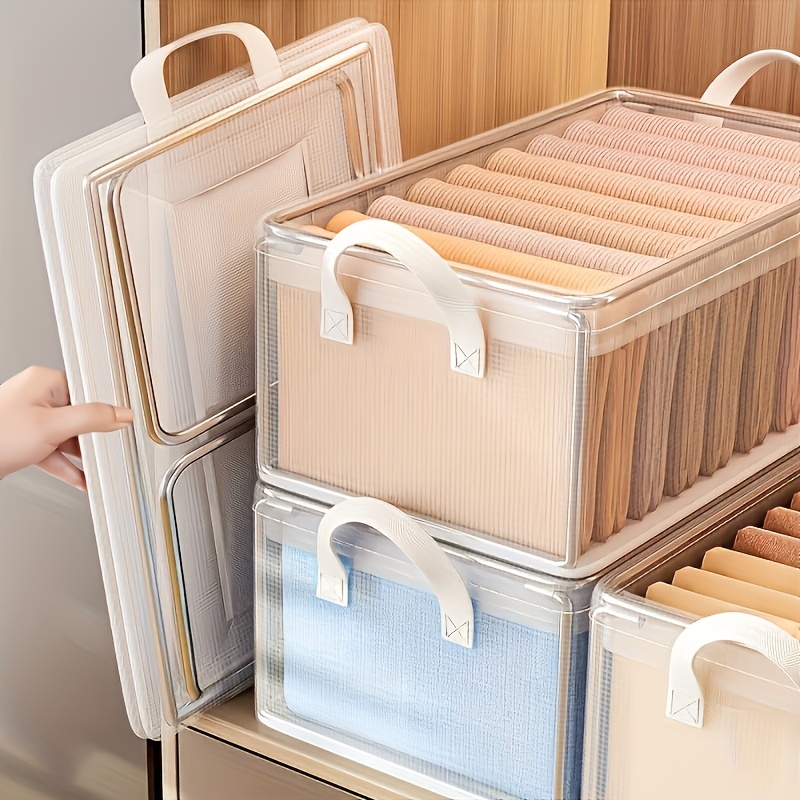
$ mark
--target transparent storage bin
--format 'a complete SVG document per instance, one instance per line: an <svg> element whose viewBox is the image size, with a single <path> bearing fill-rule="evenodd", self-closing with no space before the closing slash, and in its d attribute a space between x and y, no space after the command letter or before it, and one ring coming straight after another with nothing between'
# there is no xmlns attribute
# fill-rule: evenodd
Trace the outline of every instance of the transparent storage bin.
<svg viewBox="0 0 800 800"><path fill-rule="evenodd" d="M504 799L577 798L579 793L589 601L594 581L572 581L549 577L434 542L415 522L394 507L372 499L354 499L330 508L261 486L256 493L256 703L258 716L266 725L337 754L367 764L449 798Z"/></svg>
<svg viewBox="0 0 800 800"><path fill-rule="evenodd" d="M741 619L731 628L729 614L719 614L693 622L694 617L644 599L646 588L657 581L669 582L677 569L688 566L699 567L708 549L731 546L739 528L761 524L768 509L789 505L793 494L800 491L800 456L796 454L730 495L636 560L611 573L597 586L593 599L589 681L584 758L583 797L587 800L754 800L795 800L800 794L800 643L768 621L747 614L745 620L755 625L756 636L744 636L747 646L735 643L742 633ZM683 688L693 673L700 684L688 693ZM771 648L770 658L751 648Z"/></svg>
<svg viewBox="0 0 800 800"><path fill-rule="evenodd" d="M196 32L148 54L133 70L132 84L141 112L44 157L35 173L36 203L72 402L104 402L131 407L135 419L130 429L111 435L82 437L82 455L126 708L135 733L156 740L165 722L171 726L246 687L253 673L252 527L251 500L255 479L255 317L253 239L265 212L401 161L392 59L388 34L382 26L354 18L275 51L266 35L256 27L236 22ZM195 40L220 35L239 37L250 63L169 99L164 81L164 61L176 49Z"/></svg>
<svg viewBox="0 0 800 800"><path fill-rule="evenodd" d="M442 179L458 165L482 165L503 147L524 150L535 135L559 134L576 121L592 122L613 109L643 111L655 119L710 120L731 130L763 133L790 144L800 139L798 119L759 111L713 107L688 99L634 90L613 90L534 116L414 160L387 173L268 218L259 246L258 454L261 480L331 505L349 495L379 496L421 519L435 538L553 574L572 577L591 576L799 445L800 372L798 368L800 285L797 260L800 224L800 201L776 204L765 214L613 287L587 294L432 258L429 250L395 238L382 223L356 233L358 222L330 241L320 229L344 209L365 214L377 197L402 197L422 178Z"/></svg>

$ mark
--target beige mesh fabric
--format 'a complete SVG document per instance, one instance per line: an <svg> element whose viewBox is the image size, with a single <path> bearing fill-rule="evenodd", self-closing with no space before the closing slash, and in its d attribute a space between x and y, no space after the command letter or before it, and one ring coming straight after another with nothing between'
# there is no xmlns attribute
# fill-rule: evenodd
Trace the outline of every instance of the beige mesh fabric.
<svg viewBox="0 0 800 800"><path fill-rule="evenodd" d="M570 450L574 361L565 353L552 353L489 340L487 376L480 381L455 373L448 367L449 339L445 326L355 304L355 344L348 346L322 339L319 334L320 298L316 292L278 285L278 340L279 408L278 467L345 489L379 498L449 524L463 526L559 556L564 553L571 485Z"/></svg>
<svg viewBox="0 0 800 800"><path fill-rule="evenodd" d="M607 741L600 744L606 751L604 778L606 797L642 800L674 800L680 798L711 800L751 800L768 797L772 800L795 800L798 791L797 742L800 737L800 716L792 709L767 705L718 672L705 670L704 675L711 689L706 695L706 718L703 728L696 729L667 718L664 711L668 688L666 664L654 666L614 653L609 660Z"/></svg>
<svg viewBox="0 0 800 800"><path fill-rule="evenodd" d="M647 346L647 338L640 338L615 352L591 359L589 366L589 390L591 394L585 426L583 461L583 509L585 517L581 530L582 547L588 547L592 533L598 538L606 538L623 525L626 517L631 472L634 467L631 461L639 384ZM415 228L411 228L446 258L477 266L496 267L495 272L540 280L544 277L552 284L566 289L578 284L587 294L608 287L609 280L617 282L623 279L614 274L548 261L459 238ZM366 216L347 210L330 219L327 227L335 232ZM603 463L603 470L598 470L598 463Z"/></svg>

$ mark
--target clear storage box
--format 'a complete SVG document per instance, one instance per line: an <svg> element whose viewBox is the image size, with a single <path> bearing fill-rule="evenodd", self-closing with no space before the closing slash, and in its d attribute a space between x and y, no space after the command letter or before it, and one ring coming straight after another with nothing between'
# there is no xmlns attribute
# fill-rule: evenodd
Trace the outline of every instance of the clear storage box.
<svg viewBox="0 0 800 800"><path fill-rule="evenodd" d="M352 499L330 509L301 498L261 487L256 494L256 702L259 719L273 728L435 791L444 797L492 799L577 798L579 793L589 601L594 581L571 581L546 576L434 542L412 519L386 503L372 499Z"/></svg>
<svg viewBox="0 0 800 800"><path fill-rule="evenodd" d="M694 617L644 599L646 588L659 581L668 582L680 567L699 567L710 548L730 548L740 528L761 525L768 509L789 505L793 494L800 491L800 457L796 454L734 493L730 494L660 544L600 581L593 598L589 684L587 707L583 796L587 800L672 800L677 797L687 800L795 800L800 794L800 642L770 622L751 615L716 614L693 622ZM784 587L800 598L800 568L797 581Z"/></svg>
<svg viewBox="0 0 800 800"><path fill-rule="evenodd" d="M49 155L38 165L35 178L38 212L72 400L130 406L135 414L132 429L110 435L82 437L82 454L124 694L131 725L139 735L158 739L164 721L172 725L248 684L253 672L252 533L251 500L255 479L254 394L255 372L255 309L252 247L258 220L270 209L400 162L391 49L385 28L351 19L276 52L265 34L251 25L229 24L199 32L147 55L135 68L131 81L142 112ZM196 38L236 35L246 46L252 70L244 66L170 100L164 82L164 62L171 52Z"/></svg>
<svg viewBox="0 0 800 800"><path fill-rule="evenodd" d="M537 137L550 140L617 113L710 126L747 136L762 134L791 148L800 138L798 119L758 111L723 108L677 97L634 90L613 90L537 115L414 160L390 172L268 218L259 247L258 454L261 480L330 504L352 494L380 497L419 517L436 538L551 573L575 577L594 574L798 445L800 310L798 162L778 162L788 183L766 182L769 202L752 219L741 218L723 235L714 234L632 276L591 270L594 289L558 288L549 282L515 277L513 265L488 270L443 259L373 219L344 228L331 245L325 227L345 210L365 214L449 175L465 175L491 158L513 159ZM670 183L636 175L636 153L622 151L617 168L641 204ZM551 157L556 164L550 181L568 183L593 169ZM721 171L708 169L681 194L682 202L712 202L698 186L708 177L727 179ZM719 194L730 222L751 199ZM437 230L435 223L410 217L408 223ZM484 223L468 217L465 237ZM615 255L623 273L632 253Z"/></svg>

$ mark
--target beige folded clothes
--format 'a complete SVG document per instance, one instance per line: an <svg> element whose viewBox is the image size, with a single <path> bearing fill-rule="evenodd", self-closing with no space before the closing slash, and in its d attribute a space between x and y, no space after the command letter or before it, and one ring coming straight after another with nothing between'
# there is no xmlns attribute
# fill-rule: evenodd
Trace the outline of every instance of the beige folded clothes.
<svg viewBox="0 0 800 800"><path fill-rule="evenodd" d="M558 207L567 210L669 233L702 239L718 238L740 227L735 223L714 220L708 217L684 213L552 183L518 177L465 164L451 171L445 179L447 183L465 187Z"/></svg>
<svg viewBox="0 0 800 800"><path fill-rule="evenodd" d="M753 614L769 621L786 631L796 638L800 639L800 624L774 615L751 609L745 606L711 597L684 589L667 583L657 582L648 587L646 594L648 600L700 617L721 613L735 611Z"/></svg>
<svg viewBox="0 0 800 800"><path fill-rule="evenodd" d="M564 139L592 144L692 165L731 174L800 186L800 168L796 163L779 160L663 136L624 129L583 120L574 123L568 127L564 134Z"/></svg>
<svg viewBox="0 0 800 800"><path fill-rule="evenodd" d="M504 222L598 245L645 254L654 257L671 258L695 249L701 244L701 240L662 232L565 210L561 208L452 185L433 179L423 179L410 188L406 196L409 201Z"/></svg>
<svg viewBox="0 0 800 800"><path fill-rule="evenodd" d="M569 239L504 223L415 203L390 195L385 195L373 201L368 210L370 216L461 237L566 263L626 275L638 275L652 270L664 263L666 259L658 259L638 254Z"/></svg>
<svg viewBox="0 0 800 800"><path fill-rule="evenodd" d="M757 611L763 612L795 622L800 623L800 597L778 591L738 579L691 567L685 567L676 571L672 580L672 585L700 594L742 606Z"/></svg>
<svg viewBox="0 0 800 800"><path fill-rule="evenodd" d="M800 188L775 181L761 180L668 160L586 143L571 141L549 135L541 135L534 138L526 148L529 153L611 170L712 192L773 204L786 204L800 200Z"/></svg>
<svg viewBox="0 0 800 800"><path fill-rule="evenodd" d="M776 210L781 206L675 184L595 166L590 169L579 163L504 148L492 154L484 165L486 169L530 179L540 180L685 213L734 222L749 222Z"/></svg>
<svg viewBox="0 0 800 800"><path fill-rule="evenodd" d="M650 113L639 112L619 105L606 112L600 120L601 124L704 144L770 158L800 163L800 142L768 135L761 134Z"/></svg>
<svg viewBox="0 0 800 800"><path fill-rule="evenodd" d="M705 553L701 569L723 575L800 598L800 572L797 568L745 553L722 547L716 547Z"/></svg>

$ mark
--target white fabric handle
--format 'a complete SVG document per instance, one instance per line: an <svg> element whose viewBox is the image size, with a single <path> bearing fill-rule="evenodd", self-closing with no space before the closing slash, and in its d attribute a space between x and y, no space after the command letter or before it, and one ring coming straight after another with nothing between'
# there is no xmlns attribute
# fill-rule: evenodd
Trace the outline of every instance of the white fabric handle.
<svg viewBox="0 0 800 800"><path fill-rule="evenodd" d="M443 258L418 237L398 224L386 221L370 219L356 222L339 232L329 243L323 257L321 276L321 337L347 344L353 344L353 313L351 304L339 281L336 269L339 258L350 246L365 245L381 249L398 259L424 286L435 301L450 334L450 366L454 371L479 378L485 375L485 335L479 315L469 291Z"/></svg>
<svg viewBox="0 0 800 800"><path fill-rule="evenodd" d="M391 504L372 498L356 498L346 500L332 507L323 517L319 526L317 551L318 567L317 597L342 606L348 605L348 580L346 571L339 557L334 551L332 541L333 534L340 526L350 523L364 524L390 539L424 575L439 603L441 614L441 634L446 640L468 648L472 648L474 629L474 613L471 599L462 579L443 551L419 524Z"/></svg>
<svg viewBox="0 0 800 800"><path fill-rule="evenodd" d="M172 117L172 106L165 83L164 66L167 58L178 49L193 42L219 35L231 35L239 39L245 46L258 89L264 89L281 79L282 75L279 59L271 42L265 33L255 26L245 23L227 23L196 31L151 52L135 65L131 75L132 90L147 125L155 125Z"/></svg>
<svg viewBox="0 0 800 800"><path fill-rule="evenodd" d="M785 631L765 619L749 614L738 612L726 612L702 618L691 624L679 634L672 648L670 660L666 716L693 727L702 728L704 717L704 692L698 681L694 671L694 658L704 646L717 642L735 643L760 653L780 668L800 690L800 642Z"/></svg>
<svg viewBox="0 0 800 800"><path fill-rule="evenodd" d="M762 68L778 61L786 61L800 66L800 56L787 51L772 49L754 52L741 58L729 66L718 75L707 88L701 98L704 103L719 106L730 106L737 95L752 76ZM723 122L722 118L704 115L696 115L695 120L712 125L721 126Z"/></svg>

